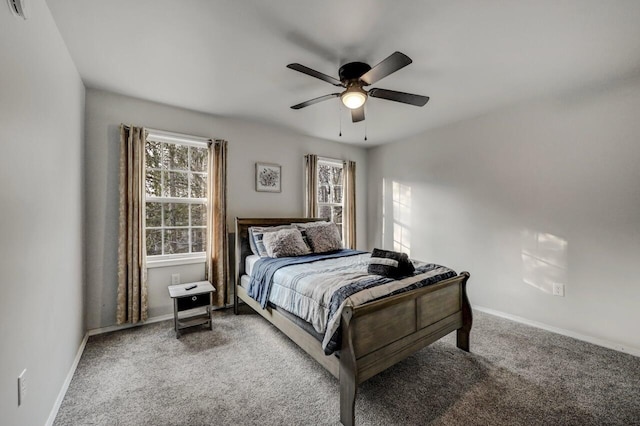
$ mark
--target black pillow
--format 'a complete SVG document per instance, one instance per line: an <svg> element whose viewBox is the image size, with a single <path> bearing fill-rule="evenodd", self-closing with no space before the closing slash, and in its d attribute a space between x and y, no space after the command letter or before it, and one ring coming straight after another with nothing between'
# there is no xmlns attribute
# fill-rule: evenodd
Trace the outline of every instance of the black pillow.
<svg viewBox="0 0 640 426"><path fill-rule="evenodd" d="M414 274L415 269L413 264L406 253L402 253L374 248L372 252L370 262L368 268L368 273L393 278L398 278Z"/></svg>

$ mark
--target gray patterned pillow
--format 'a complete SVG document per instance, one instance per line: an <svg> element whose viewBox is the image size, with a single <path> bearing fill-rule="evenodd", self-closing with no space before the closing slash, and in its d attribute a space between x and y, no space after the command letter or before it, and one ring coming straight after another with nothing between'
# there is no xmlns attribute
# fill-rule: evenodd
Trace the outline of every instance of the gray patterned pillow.
<svg viewBox="0 0 640 426"><path fill-rule="evenodd" d="M305 243L309 248L311 251L311 247L309 243L306 231L307 228L317 226L326 226L331 222L323 221L316 221L301 223L293 223L292 226L297 227L300 231L302 235L303 240Z"/></svg>
<svg viewBox="0 0 640 426"><path fill-rule="evenodd" d="M342 249L341 235L336 224L331 222L328 222L323 225L307 227L306 232L307 239L310 246L314 253L323 253Z"/></svg>
<svg viewBox="0 0 640 426"><path fill-rule="evenodd" d="M327 225L332 222L329 222L325 220L318 220L320 221L315 221L300 223L293 223L292 226L298 227L299 229L303 228L302 229L310 227L321 226L327 226Z"/></svg>
<svg viewBox="0 0 640 426"><path fill-rule="evenodd" d="M251 249L254 254L264 257L268 255L265 247L263 241L263 235L268 232L273 232L278 231L284 229L291 229L293 225L282 225L278 226L262 227L255 226L249 228L249 240Z"/></svg>
<svg viewBox="0 0 640 426"><path fill-rule="evenodd" d="M299 230L295 229L283 229L279 231L264 233L262 240L266 249L268 256L274 258L306 255L310 253L309 249L302 239L302 236Z"/></svg>

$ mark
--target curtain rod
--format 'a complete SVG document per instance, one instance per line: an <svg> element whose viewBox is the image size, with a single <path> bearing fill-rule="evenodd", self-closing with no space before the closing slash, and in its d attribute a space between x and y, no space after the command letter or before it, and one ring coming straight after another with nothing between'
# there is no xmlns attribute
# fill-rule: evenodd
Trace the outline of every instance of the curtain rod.
<svg viewBox="0 0 640 426"><path fill-rule="evenodd" d="M316 158L320 161L330 162L335 163L342 163L347 160L325 157L319 156Z"/></svg>
<svg viewBox="0 0 640 426"><path fill-rule="evenodd" d="M168 138L179 139L184 139L203 142L209 143L213 142L213 139L204 137L174 132L170 132L164 130L145 127L146 130L151 134L155 134L159 136L163 136Z"/></svg>

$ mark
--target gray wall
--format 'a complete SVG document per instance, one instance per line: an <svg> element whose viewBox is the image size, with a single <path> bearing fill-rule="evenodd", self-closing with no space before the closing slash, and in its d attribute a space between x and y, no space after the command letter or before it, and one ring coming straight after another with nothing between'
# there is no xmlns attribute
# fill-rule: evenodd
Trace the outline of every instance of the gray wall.
<svg viewBox="0 0 640 426"><path fill-rule="evenodd" d="M402 221L400 205L393 211L393 183L410 192L405 227L409 233L412 257L444 264L471 273L469 288L471 303L617 344L619 348L640 348L639 323L640 279L637 274L640 250L640 82L636 79L534 101L426 133L408 140L370 150L368 159L369 207L368 217L370 245L392 247L394 223ZM551 295L553 283L565 283L565 298Z"/></svg>
<svg viewBox="0 0 640 426"><path fill-rule="evenodd" d="M5 1L0 7L0 186L0 233L2 242L0 250L1 291L0 298L0 421L3 425L45 425L84 335L83 310L82 156L84 115L84 88L44 0L30 1L31 17L26 21L13 17ZM27 368L27 394L23 405L17 406L17 376Z"/></svg>
<svg viewBox="0 0 640 426"><path fill-rule="evenodd" d="M303 155L309 153L341 159L349 159L357 162L357 203L358 247L366 248L366 151L362 148L303 136L277 128L250 121L219 117L163 105L97 90L87 90L86 105L86 177L87 301L86 305L88 330L115 324L117 268L118 180L118 147L120 122L199 136L221 138L229 141L228 184L228 229L233 230L235 217L302 216L304 203ZM154 316L171 313L171 306L166 289L172 273L180 273L183 283L190 279L200 279L205 271L201 264L181 267L149 269L149 314ZM282 193L255 193L254 169L256 161L282 164Z"/></svg>

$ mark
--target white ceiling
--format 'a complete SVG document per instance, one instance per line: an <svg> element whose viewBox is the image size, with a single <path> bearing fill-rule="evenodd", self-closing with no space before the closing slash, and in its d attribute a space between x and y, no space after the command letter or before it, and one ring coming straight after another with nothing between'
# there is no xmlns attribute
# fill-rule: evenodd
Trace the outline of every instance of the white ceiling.
<svg viewBox="0 0 640 426"><path fill-rule="evenodd" d="M392 141L496 109L524 99L555 94L566 95L640 74L640 1L594 0L482 0L431 1L333 0L48 0L49 6L86 86L217 115L251 119L289 128L306 135L364 145L363 138L366 123L369 145ZM360 61L375 65L397 49L412 58L414 63L372 86L431 96L429 104L420 108L374 98L367 102L367 120L353 125L345 107L342 112L342 138L338 137L341 101L334 99L296 111L289 106L336 90L334 86L284 67L294 61L335 77L341 63Z"/></svg>

